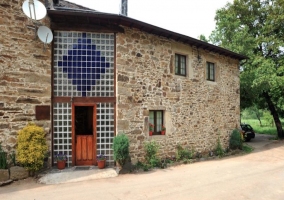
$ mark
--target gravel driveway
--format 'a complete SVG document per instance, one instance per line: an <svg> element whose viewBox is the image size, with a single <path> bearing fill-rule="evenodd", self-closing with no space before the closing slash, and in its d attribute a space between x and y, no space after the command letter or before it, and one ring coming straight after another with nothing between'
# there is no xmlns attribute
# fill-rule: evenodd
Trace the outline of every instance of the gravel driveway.
<svg viewBox="0 0 284 200"><path fill-rule="evenodd" d="M0 199L6 200L13 199L37 199L41 200L46 199L58 199L62 200L67 199L95 199L114 200L156 199L180 199L201 200L206 199L215 200L251 200L284 200L284 160L283 156L284 150L284 141L277 141L269 140L270 136L256 134L256 138L247 143L255 148L254 152L246 155L232 156L224 158L173 167L151 171L146 173L132 174L121 175L115 178L103 179L56 185L44 185L35 183L33 179L29 179L24 181L19 181L8 186L0 188Z"/></svg>

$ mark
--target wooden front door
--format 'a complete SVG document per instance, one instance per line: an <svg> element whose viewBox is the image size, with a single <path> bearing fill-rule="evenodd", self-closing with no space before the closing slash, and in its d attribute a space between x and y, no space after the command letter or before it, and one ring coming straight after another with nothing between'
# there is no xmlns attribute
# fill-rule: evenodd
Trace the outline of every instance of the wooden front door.
<svg viewBox="0 0 284 200"><path fill-rule="evenodd" d="M73 157L72 161L73 165L94 165L96 161L96 105L76 104L73 105L72 130L72 136L75 141L72 146L72 157Z"/></svg>

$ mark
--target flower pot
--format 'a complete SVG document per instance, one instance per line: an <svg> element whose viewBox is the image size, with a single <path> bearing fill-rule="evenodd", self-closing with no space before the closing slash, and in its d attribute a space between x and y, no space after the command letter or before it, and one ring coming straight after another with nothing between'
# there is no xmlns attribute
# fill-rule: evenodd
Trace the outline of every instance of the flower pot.
<svg viewBox="0 0 284 200"><path fill-rule="evenodd" d="M66 161L57 161L57 167L60 171L61 170L65 168Z"/></svg>
<svg viewBox="0 0 284 200"><path fill-rule="evenodd" d="M149 131L149 136L152 136L153 132L154 131Z"/></svg>
<svg viewBox="0 0 284 200"><path fill-rule="evenodd" d="M165 131L166 133L165 129L164 132L162 129L161 134L161 135L165 135Z"/></svg>
<svg viewBox="0 0 284 200"><path fill-rule="evenodd" d="M99 169L101 169L105 168L105 164L106 160L98 160L97 163Z"/></svg>

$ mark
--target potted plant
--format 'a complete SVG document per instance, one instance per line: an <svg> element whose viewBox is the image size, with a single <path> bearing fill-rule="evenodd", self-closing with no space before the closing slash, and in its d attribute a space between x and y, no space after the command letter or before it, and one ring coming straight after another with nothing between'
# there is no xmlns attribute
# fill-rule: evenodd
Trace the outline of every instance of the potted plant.
<svg viewBox="0 0 284 200"><path fill-rule="evenodd" d="M162 125L161 135L165 135L166 129L164 125Z"/></svg>
<svg viewBox="0 0 284 200"><path fill-rule="evenodd" d="M103 169L105 166L106 158L107 157L102 154L98 154L100 155L97 155L97 161L98 167L99 169Z"/></svg>
<svg viewBox="0 0 284 200"><path fill-rule="evenodd" d="M152 136L154 129L154 124L150 123L149 124L149 135Z"/></svg>
<svg viewBox="0 0 284 200"><path fill-rule="evenodd" d="M68 157L64 154L58 153L60 154L56 154L55 156L55 160L57 163L57 168L60 170L64 169L66 164L67 158Z"/></svg>

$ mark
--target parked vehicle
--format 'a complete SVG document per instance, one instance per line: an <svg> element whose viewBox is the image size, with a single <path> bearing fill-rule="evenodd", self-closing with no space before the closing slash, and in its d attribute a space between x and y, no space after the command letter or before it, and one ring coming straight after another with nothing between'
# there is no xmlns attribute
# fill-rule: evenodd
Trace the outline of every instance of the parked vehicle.
<svg viewBox="0 0 284 200"><path fill-rule="evenodd" d="M253 138L255 138L255 133L252 127L248 124L241 124L241 132L243 135L244 140L247 142L251 140Z"/></svg>

